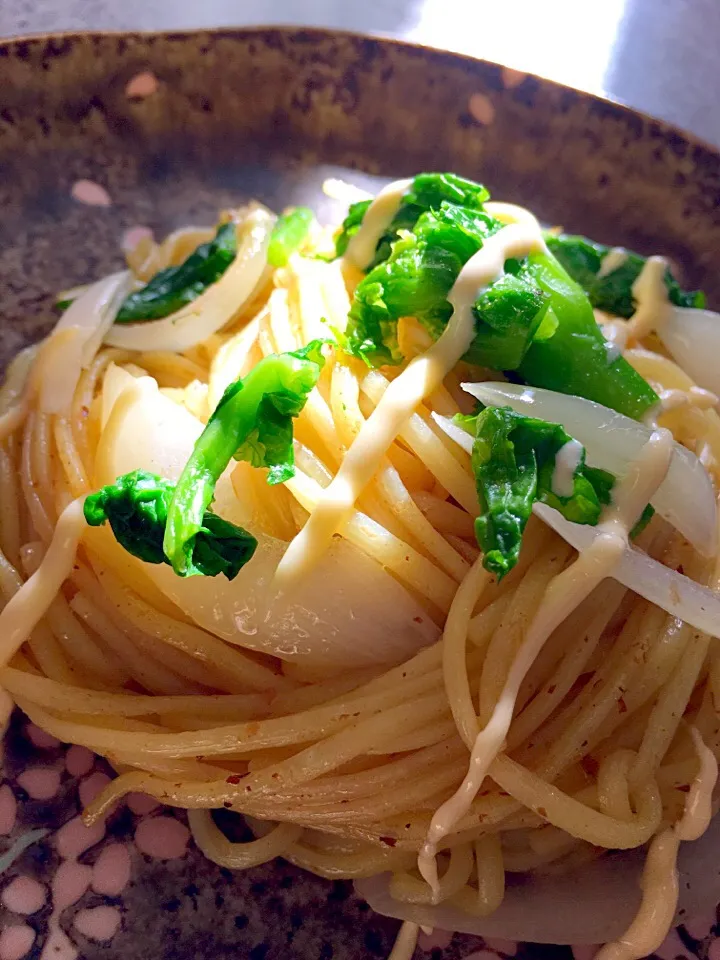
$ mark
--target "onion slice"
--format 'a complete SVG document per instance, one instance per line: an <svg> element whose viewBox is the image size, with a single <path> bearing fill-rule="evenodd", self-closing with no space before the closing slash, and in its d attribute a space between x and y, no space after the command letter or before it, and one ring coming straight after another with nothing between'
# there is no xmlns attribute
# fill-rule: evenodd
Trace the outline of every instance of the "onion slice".
<svg viewBox="0 0 720 960"><path fill-rule="evenodd" d="M653 432L650 428L593 401L529 386L506 383L464 383L462 388L487 406L509 406L518 413L561 424L570 435L586 447L588 463L622 476ZM651 502L657 511L682 534L703 556L713 556L717 548L717 507L712 483L706 469L694 454L676 442L667 476Z"/></svg>
<svg viewBox="0 0 720 960"><path fill-rule="evenodd" d="M656 561L643 552L629 545L624 554L611 573L615 579L649 601L699 630L713 636L720 636L720 595ZM557 511L545 504L535 503L532 511L577 550L588 548L598 535L596 527L575 524L567 520Z"/></svg>
<svg viewBox="0 0 720 960"><path fill-rule="evenodd" d="M355 882L356 891L381 915L412 921L428 927L483 936L551 944L599 944L621 936L635 917L641 900L640 878L646 853L644 848L609 854L566 873L509 874L503 903L491 916L470 916L448 902L437 906L403 903L391 898L388 873ZM681 844L678 861L680 895L676 923L688 916L698 916L714 910L720 893L720 874L717 869L717 852L720 841L720 817L715 817L706 833L698 841Z"/></svg>
<svg viewBox="0 0 720 960"><path fill-rule="evenodd" d="M40 409L45 413L63 414L68 412L82 370L91 363L131 286L131 277L129 271L121 271L90 285L67 309L43 345L39 359L41 371L38 376Z"/></svg>
<svg viewBox="0 0 720 960"><path fill-rule="evenodd" d="M720 393L720 366L717 361L720 356L720 314L702 309L672 307L667 310L663 321L657 325L656 334L675 360L699 386L715 393Z"/></svg>
<svg viewBox="0 0 720 960"><path fill-rule="evenodd" d="M249 214L243 225L240 243L235 259L223 275L195 300L166 318L130 324L116 324L108 331L105 341L109 345L132 350L182 352L205 340L225 326L253 294L267 265L267 249L276 217L262 207Z"/></svg>
<svg viewBox="0 0 720 960"><path fill-rule="evenodd" d="M469 454L472 455L473 441L473 436L449 418L431 411L431 415L433 419L448 437L453 440Z"/></svg>

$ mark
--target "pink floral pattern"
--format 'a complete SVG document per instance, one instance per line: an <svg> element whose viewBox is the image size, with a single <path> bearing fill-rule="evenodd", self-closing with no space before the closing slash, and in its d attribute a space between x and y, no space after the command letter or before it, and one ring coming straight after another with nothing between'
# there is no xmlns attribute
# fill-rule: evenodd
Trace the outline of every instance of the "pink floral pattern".
<svg viewBox="0 0 720 960"><path fill-rule="evenodd" d="M92 960L96 957L159 956L150 943L154 925L161 956L176 959L215 954L214 936L237 938L236 956L259 960L317 956L323 960L352 960L356 957L387 956L395 930L393 922L374 916L344 881L328 885L291 868L260 867L240 883L231 872L206 863L194 846L182 814L162 807L150 797L134 793L92 828L84 825L78 813L109 782L110 770L83 747L65 746L17 716L7 739L7 752L0 759L0 960ZM432 931L419 933L416 960L592 960L597 947L552 947L495 939L485 940ZM694 918L671 933L656 955L665 960L720 960L717 914Z"/></svg>

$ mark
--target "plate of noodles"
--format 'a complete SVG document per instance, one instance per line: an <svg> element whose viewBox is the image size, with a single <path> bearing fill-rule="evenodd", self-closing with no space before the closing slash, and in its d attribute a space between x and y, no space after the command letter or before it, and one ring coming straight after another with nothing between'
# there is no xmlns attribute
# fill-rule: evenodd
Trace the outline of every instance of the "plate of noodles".
<svg viewBox="0 0 720 960"><path fill-rule="evenodd" d="M2 57L0 279L4 379L0 399L0 708L5 738L0 781L0 960L114 957L480 958L551 955L635 960L650 954L717 956L714 922L720 893L718 796L720 615L717 491L720 484L720 291L716 237L720 159L709 146L625 108L498 66L418 47L343 34L276 28L176 35L79 35L6 42Z"/></svg>

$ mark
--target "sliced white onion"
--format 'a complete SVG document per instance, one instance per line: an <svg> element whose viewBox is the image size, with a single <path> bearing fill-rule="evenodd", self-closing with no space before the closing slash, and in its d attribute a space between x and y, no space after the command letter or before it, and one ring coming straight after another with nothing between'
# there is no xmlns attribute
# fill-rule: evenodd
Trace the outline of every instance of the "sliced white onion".
<svg viewBox="0 0 720 960"><path fill-rule="evenodd" d="M262 207L251 212L243 226L243 232L235 259L222 276L195 300L166 318L130 324L116 324L110 328L104 341L110 345L130 350L183 352L222 329L242 307L257 287L267 263L267 251L271 233L276 217Z"/></svg>
<svg viewBox="0 0 720 960"><path fill-rule="evenodd" d="M473 436L449 418L433 412L430 414L434 420L446 434L467 452L468 454L472 454L473 442Z"/></svg>
<svg viewBox="0 0 720 960"><path fill-rule="evenodd" d="M120 305L130 289L131 279L129 271L121 271L90 285L67 309L42 347L40 361L42 368L38 378L40 408L44 413L60 414L68 411L83 368L91 363L115 317Z"/></svg>
<svg viewBox="0 0 720 960"><path fill-rule="evenodd" d="M116 549L116 563L138 565L156 586L195 623L231 643L289 660L319 675L337 674L352 668L400 662L438 638L438 629L415 598L377 562L344 539L337 538L298 594L275 599L271 580L288 544L263 533L259 528L251 491L242 499L243 485L231 483L232 464L217 483L213 508L222 517L248 529L257 536L258 548L252 559L231 583L222 576L179 578L169 566L142 564L111 541L108 549ZM204 425L185 408L162 394L151 377L135 378L122 368L110 366L104 379L102 405L103 423L92 478L97 487L133 470L144 469L176 482Z"/></svg>
<svg viewBox="0 0 720 960"><path fill-rule="evenodd" d="M513 940L557 944L594 944L606 942L620 936L632 922L640 904L640 879L646 851L636 849L606 856L564 874L509 875L504 900L496 912L486 917L473 917L447 903L434 906L399 903L390 896L388 874L356 881L355 888L377 913L439 929ZM720 817L715 817L706 833L697 842L681 844L678 862L680 896L677 918L701 915L714 910L720 893L720 873L717 869L717 852L720 845Z"/></svg>
<svg viewBox="0 0 720 960"><path fill-rule="evenodd" d="M665 610L672 615L713 636L720 635L720 596L703 586L654 560L646 554L630 546L613 572L613 577L638 594ZM557 511L544 504L535 503L532 511L577 550L585 549L593 543L598 534L595 527L571 523ZM472 451L472 436L447 418L433 414L433 418L446 433L467 451Z"/></svg>
<svg viewBox="0 0 720 960"><path fill-rule="evenodd" d="M720 595L656 561L643 552L629 545L623 556L611 573L614 578L641 596L697 629L714 636L720 636ZM597 528L570 523L557 511L544 504L535 503L532 511L558 533L577 550L588 548L598 535Z"/></svg>
<svg viewBox="0 0 720 960"><path fill-rule="evenodd" d="M652 433L650 428L595 402L574 396L528 386L506 383L465 383L462 388L488 406L508 406L522 414L561 424L572 437L580 441L586 447L588 463L622 476ZM656 510L688 539L699 552L706 556L713 556L717 548L717 508L712 483L705 468L695 455L676 442L666 478L651 501Z"/></svg>
<svg viewBox="0 0 720 960"><path fill-rule="evenodd" d="M720 315L711 311L700 309L674 307L667 310L663 322L657 325L656 333L673 358L699 386L716 393L720 393Z"/></svg>

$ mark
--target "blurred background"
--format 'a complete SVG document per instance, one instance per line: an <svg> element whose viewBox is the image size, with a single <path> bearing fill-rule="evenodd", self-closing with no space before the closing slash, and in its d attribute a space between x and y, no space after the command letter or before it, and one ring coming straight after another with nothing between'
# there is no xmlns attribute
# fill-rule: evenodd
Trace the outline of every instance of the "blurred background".
<svg viewBox="0 0 720 960"><path fill-rule="evenodd" d="M0 35L10 35L80 29L150 30L279 23L342 28L405 38L493 60L596 93L605 93L630 105L685 128L720 146L720 61L716 58L720 42L720 0L429 0L184 0L0 0Z"/></svg>

